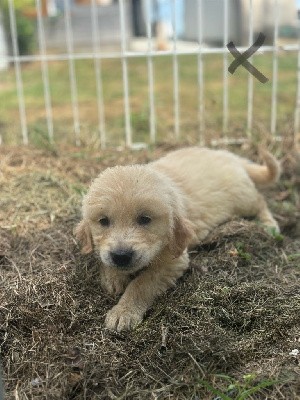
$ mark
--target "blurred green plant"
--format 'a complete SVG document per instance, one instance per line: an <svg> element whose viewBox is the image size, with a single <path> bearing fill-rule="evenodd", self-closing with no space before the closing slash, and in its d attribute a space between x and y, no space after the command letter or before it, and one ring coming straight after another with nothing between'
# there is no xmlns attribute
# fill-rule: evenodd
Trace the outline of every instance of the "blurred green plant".
<svg viewBox="0 0 300 400"><path fill-rule="evenodd" d="M254 395L262 392L263 390L272 386L276 383L276 381L267 379L265 380L257 381L257 377L256 374L248 374L243 376L241 380L237 380L227 375L220 374L215 376L227 383L227 387L225 391L218 389L213 386L208 382L202 379L199 383L200 383L209 390L213 394L218 396L213 398L213 400L244 400L248 399Z"/></svg>
<svg viewBox="0 0 300 400"><path fill-rule="evenodd" d="M276 241L281 242L283 241L284 237L283 235L276 230L276 228L272 227L265 227L265 229Z"/></svg>
<svg viewBox="0 0 300 400"><path fill-rule="evenodd" d="M245 244L241 242L238 242L236 245L236 249L239 257L247 261L250 261L251 259L251 254L245 250Z"/></svg>
<svg viewBox="0 0 300 400"><path fill-rule="evenodd" d="M27 8L28 7L34 6L35 2L34 0L14 0L14 6L16 10L23 10ZM3 0L3 3L6 8L8 5L8 0Z"/></svg>
<svg viewBox="0 0 300 400"><path fill-rule="evenodd" d="M35 48L36 41L35 28L36 24L34 19L31 19L24 14L24 11L29 7L34 7L34 0L15 0L14 3L16 23L17 35L17 40L19 52L20 55L25 55L32 54ZM8 0L4 0L2 3L2 7L4 19L4 25L8 40L11 46L12 41L12 37L10 28L10 24L9 9Z"/></svg>
<svg viewBox="0 0 300 400"><path fill-rule="evenodd" d="M30 142L36 147L41 149L46 150L51 153L52 153L53 156L57 156L57 150L55 146L51 141L48 135L47 128L44 122L40 121L38 121L33 124L29 126L29 134Z"/></svg>

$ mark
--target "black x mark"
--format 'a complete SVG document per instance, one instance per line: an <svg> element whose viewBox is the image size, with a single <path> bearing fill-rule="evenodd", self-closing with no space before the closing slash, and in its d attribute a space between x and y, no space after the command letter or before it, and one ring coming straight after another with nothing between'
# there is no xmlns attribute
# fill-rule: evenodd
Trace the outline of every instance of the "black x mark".
<svg viewBox="0 0 300 400"><path fill-rule="evenodd" d="M242 54L237 50L232 41L227 44L227 47L230 52L235 58L235 59L229 66L228 70L232 75L238 67L242 65L254 76L262 83L265 83L269 80L265 76L250 63L247 59L253 55L263 43L265 39L265 35L262 33L260 33L257 39L251 47L246 51Z"/></svg>

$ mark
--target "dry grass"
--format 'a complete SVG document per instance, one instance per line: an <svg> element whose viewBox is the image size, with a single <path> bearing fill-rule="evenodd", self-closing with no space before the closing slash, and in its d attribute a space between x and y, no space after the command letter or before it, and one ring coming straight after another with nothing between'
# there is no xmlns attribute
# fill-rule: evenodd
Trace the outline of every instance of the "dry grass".
<svg viewBox="0 0 300 400"><path fill-rule="evenodd" d="M300 346L300 299L299 280L300 276L299 175L297 159L287 152L282 153L284 172L280 185L266 192L270 204L283 230L283 238L270 236L253 221L233 221L219 228L192 255L191 270L178 282L177 286L159 299L142 324L133 332L121 334L108 332L103 328L104 315L116 300L102 292L99 284L97 262L93 257L81 256L71 232L79 217L81 196L91 180L106 166L123 163L148 161L167 151L167 146L163 146L151 152L83 152L70 148L53 152L20 148L1 148L0 159L0 245L1 285L0 330L1 350L6 386L7 399L195 399L299 399L299 357L288 354ZM252 156L254 150L250 147L241 151ZM252 388L261 386L260 392Z"/></svg>

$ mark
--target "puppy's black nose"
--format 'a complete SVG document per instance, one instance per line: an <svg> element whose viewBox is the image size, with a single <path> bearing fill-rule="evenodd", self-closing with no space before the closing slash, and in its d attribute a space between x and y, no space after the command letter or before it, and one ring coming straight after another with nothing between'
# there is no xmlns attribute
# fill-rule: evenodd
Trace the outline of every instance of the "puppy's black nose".
<svg viewBox="0 0 300 400"><path fill-rule="evenodd" d="M119 267L127 267L131 263L133 256L134 252L132 250L128 249L118 249L114 251L109 253L114 264Z"/></svg>

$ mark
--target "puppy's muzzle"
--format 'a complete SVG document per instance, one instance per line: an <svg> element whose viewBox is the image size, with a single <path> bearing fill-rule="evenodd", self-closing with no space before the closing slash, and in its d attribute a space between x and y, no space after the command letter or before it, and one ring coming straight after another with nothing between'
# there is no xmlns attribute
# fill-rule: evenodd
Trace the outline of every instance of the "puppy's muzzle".
<svg viewBox="0 0 300 400"><path fill-rule="evenodd" d="M130 249L116 249L115 251L111 251L110 253L110 257L113 262L114 265L118 267L123 268L129 267L132 261L134 255L134 251L133 251Z"/></svg>

